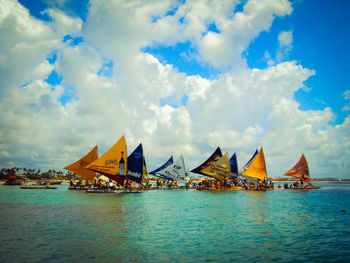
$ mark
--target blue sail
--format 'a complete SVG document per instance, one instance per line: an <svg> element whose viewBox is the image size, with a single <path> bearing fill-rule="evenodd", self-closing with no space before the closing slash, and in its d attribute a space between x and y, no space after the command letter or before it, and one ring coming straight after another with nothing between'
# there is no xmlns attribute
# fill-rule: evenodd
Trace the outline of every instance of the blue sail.
<svg viewBox="0 0 350 263"><path fill-rule="evenodd" d="M231 173L235 175L236 177L238 174L238 167L236 153L234 153L230 159Z"/></svg>
<svg viewBox="0 0 350 263"><path fill-rule="evenodd" d="M127 161L127 170L128 168L127 174L127 178L128 178L138 183L141 183L142 179L143 171L143 150L141 142L136 149L128 156Z"/></svg>
<svg viewBox="0 0 350 263"><path fill-rule="evenodd" d="M168 166L172 164L173 164L173 156L171 156L168 161L158 168L154 170L149 173L150 174L164 178L169 180L173 180L172 179L164 176L160 176L156 173L161 170L162 170Z"/></svg>

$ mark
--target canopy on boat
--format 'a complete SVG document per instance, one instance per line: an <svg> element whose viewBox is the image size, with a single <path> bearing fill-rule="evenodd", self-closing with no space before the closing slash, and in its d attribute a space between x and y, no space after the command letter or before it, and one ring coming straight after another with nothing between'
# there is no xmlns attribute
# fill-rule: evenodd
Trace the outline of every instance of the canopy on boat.
<svg viewBox="0 0 350 263"><path fill-rule="evenodd" d="M230 177L230 169L231 171L229 156L227 152L224 155L216 161L211 163L211 164L201 171L204 175L212 177L219 180L222 180Z"/></svg>
<svg viewBox="0 0 350 263"><path fill-rule="evenodd" d="M283 175L291 176L295 177L308 184L310 183L310 177L308 165L307 161L303 153L299 161L287 172Z"/></svg>
<svg viewBox="0 0 350 263"><path fill-rule="evenodd" d="M207 175L202 172L205 168L206 168L210 166L210 165L218 160L222 157L222 153L220 147L217 147L217 148L211 156L204 162L199 166L190 171L192 172L203 175Z"/></svg>
<svg viewBox="0 0 350 263"><path fill-rule="evenodd" d="M99 158L85 167L88 169L106 176L112 180L116 181L119 185L124 186L124 181L126 176L127 168L127 148L125 138L123 135L110 149Z"/></svg>
<svg viewBox="0 0 350 263"><path fill-rule="evenodd" d="M172 164L169 165L163 169L157 172L157 174L165 178L169 178L176 181L185 183L186 172L185 167L183 156L182 153L179 158Z"/></svg>
<svg viewBox="0 0 350 263"><path fill-rule="evenodd" d="M230 159L230 165L231 169L230 170L233 175L234 176L238 176L238 166L236 154L235 152Z"/></svg>
<svg viewBox="0 0 350 263"><path fill-rule="evenodd" d="M94 180L95 174L95 172L90 170L86 168L87 165L94 161L98 158L98 149L96 145L90 152L83 157L77 161L63 168L71 172L80 176L86 180L90 181L90 182Z"/></svg>
<svg viewBox="0 0 350 263"><path fill-rule="evenodd" d="M156 175L157 177L157 172L164 169L165 168L170 165L173 164L173 156L171 156L168 161L161 166L154 170L149 173L149 174Z"/></svg>
<svg viewBox="0 0 350 263"><path fill-rule="evenodd" d="M11 169L4 177L5 179L14 180L16 179L16 175L15 168L11 168Z"/></svg>
<svg viewBox="0 0 350 263"><path fill-rule="evenodd" d="M242 175L263 180L267 179L266 165L263 150L262 146L260 150L258 153L250 164L247 168L243 173Z"/></svg>
<svg viewBox="0 0 350 263"><path fill-rule="evenodd" d="M142 144L140 143L136 149L128 156L127 161L128 164L127 177L128 178L135 182L140 183L141 183L142 180L144 167L143 168L144 161Z"/></svg>

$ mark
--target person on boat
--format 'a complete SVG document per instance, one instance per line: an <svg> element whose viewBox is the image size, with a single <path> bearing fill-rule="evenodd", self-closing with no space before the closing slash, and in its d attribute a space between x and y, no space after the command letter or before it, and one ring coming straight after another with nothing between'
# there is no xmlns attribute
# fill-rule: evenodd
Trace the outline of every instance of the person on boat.
<svg viewBox="0 0 350 263"><path fill-rule="evenodd" d="M101 180L99 180L98 179L97 184L96 186L97 190L101 190Z"/></svg>
<svg viewBox="0 0 350 263"><path fill-rule="evenodd" d="M221 188L221 185L219 180L217 180L215 184L215 189L217 189L217 190Z"/></svg>
<svg viewBox="0 0 350 263"><path fill-rule="evenodd" d="M70 188L72 188L76 189L76 185L74 183L73 179L70 179Z"/></svg>
<svg viewBox="0 0 350 263"><path fill-rule="evenodd" d="M289 188L288 183L285 183L284 185L284 189L288 189Z"/></svg>
<svg viewBox="0 0 350 263"><path fill-rule="evenodd" d="M86 189L90 189L90 185L88 180L85 180L85 187Z"/></svg>

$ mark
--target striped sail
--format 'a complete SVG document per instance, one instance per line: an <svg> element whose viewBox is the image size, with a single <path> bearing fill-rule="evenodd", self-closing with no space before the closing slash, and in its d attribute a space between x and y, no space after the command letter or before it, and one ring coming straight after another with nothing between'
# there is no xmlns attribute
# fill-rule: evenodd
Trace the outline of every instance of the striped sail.
<svg viewBox="0 0 350 263"><path fill-rule="evenodd" d="M93 181L96 173L86 168L86 166L94 161L98 158L98 149L96 145L92 150L83 157L77 161L63 168L73 173L81 176L82 178L91 182Z"/></svg>
<svg viewBox="0 0 350 263"><path fill-rule="evenodd" d="M299 179L304 182L308 184L310 183L310 177L308 165L307 161L303 153L299 161L287 172L283 175L291 176Z"/></svg>

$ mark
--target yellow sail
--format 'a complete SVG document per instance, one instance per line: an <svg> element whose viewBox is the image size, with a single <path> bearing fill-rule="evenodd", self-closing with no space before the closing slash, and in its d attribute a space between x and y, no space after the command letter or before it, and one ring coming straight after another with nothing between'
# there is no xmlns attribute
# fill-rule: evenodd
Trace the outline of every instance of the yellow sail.
<svg viewBox="0 0 350 263"><path fill-rule="evenodd" d="M83 157L77 161L63 168L71 172L79 175L86 180L92 182L95 176L95 172L87 169L86 166L97 159L98 157L98 149L96 145L90 152Z"/></svg>
<svg viewBox="0 0 350 263"><path fill-rule="evenodd" d="M219 180L222 180L226 178L230 177L230 161L228 153L226 152L222 157L215 162L212 163L207 167L201 171L204 174L211 177L215 178Z"/></svg>
<svg viewBox="0 0 350 263"><path fill-rule="evenodd" d="M122 177L126 176L127 168L127 148L125 138L123 135L108 151L99 158L93 162L89 164L86 168L99 173L103 174L111 179L115 180L115 176L119 176Z"/></svg>
<svg viewBox="0 0 350 263"><path fill-rule="evenodd" d="M263 150L262 146L259 152L254 160L250 165L243 173L243 175L263 180L267 178L266 166L265 161Z"/></svg>

